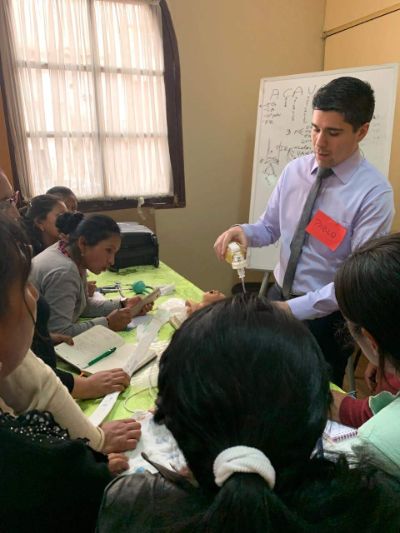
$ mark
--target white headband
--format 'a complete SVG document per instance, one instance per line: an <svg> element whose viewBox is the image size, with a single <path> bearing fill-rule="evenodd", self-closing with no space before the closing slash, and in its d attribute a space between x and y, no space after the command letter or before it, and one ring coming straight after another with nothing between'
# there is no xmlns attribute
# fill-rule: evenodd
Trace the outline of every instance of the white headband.
<svg viewBox="0 0 400 533"><path fill-rule="evenodd" d="M224 450L217 456L214 462L213 469L216 484L221 487L228 478L235 472L248 473L255 473L260 475L267 482L271 489L274 488L276 475L273 467L267 456L262 452L255 448L244 446L235 446Z"/></svg>

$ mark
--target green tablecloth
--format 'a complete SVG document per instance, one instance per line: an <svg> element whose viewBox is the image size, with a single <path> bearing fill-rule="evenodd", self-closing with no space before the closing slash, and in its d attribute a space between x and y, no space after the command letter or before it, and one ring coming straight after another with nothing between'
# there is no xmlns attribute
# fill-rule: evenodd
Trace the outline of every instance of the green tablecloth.
<svg viewBox="0 0 400 533"><path fill-rule="evenodd" d="M96 281L98 287L120 282L122 286L122 293L128 297L134 296L134 292L127 287L140 280L147 285L153 287L164 285L175 284L175 292L169 295L161 297L155 302L155 307L170 298L192 299L200 302L203 292L189 281L161 262L159 268L152 266L133 267L121 270L117 273L106 272L96 276L91 274L88 279ZM149 388L138 393L134 386L130 386L127 390L121 393L116 404L106 420L118 419L132 416L132 410L144 410L153 406L155 397L155 390ZM85 414L90 415L102 400L86 400L78 402ZM160 329L158 340L169 340L173 333L173 328L167 324ZM136 330L120 332L126 342L136 342ZM110 298L120 298L118 292L106 296ZM129 407L128 411L125 406Z"/></svg>

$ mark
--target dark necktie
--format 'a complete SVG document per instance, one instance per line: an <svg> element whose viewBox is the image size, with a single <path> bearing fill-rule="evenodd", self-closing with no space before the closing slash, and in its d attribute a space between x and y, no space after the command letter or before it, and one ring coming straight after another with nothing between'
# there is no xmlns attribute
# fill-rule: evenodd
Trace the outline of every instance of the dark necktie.
<svg viewBox="0 0 400 533"><path fill-rule="evenodd" d="M305 230L311 218L313 207L321 186L322 180L331 175L333 172L331 168L327 168L319 167L314 184L311 188L307 198L297 227L290 245L290 249L291 251L282 286L282 294L285 300L290 298L292 287L299 258L305 238Z"/></svg>

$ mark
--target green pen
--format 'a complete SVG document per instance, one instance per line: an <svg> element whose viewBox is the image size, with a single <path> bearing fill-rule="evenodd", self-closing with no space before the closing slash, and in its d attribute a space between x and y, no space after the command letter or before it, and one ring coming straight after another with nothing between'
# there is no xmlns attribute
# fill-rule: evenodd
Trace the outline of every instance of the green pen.
<svg viewBox="0 0 400 533"><path fill-rule="evenodd" d="M96 357L90 361L88 363L84 368L90 367L104 358L110 355L116 351L117 347L112 347Z"/></svg>

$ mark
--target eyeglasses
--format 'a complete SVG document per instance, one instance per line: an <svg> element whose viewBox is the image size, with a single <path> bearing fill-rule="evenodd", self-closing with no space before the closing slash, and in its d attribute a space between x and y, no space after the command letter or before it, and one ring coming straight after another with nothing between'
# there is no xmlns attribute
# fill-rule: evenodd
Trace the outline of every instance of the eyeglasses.
<svg viewBox="0 0 400 533"><path fill-rule="evenodd" d="M11 206L16 206L18 202L19 198L19 191L15 191L11 197L0 199L0 208L5 209L7 209Z"/></svg>

